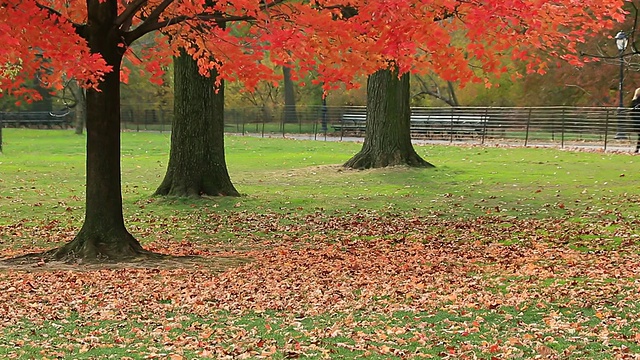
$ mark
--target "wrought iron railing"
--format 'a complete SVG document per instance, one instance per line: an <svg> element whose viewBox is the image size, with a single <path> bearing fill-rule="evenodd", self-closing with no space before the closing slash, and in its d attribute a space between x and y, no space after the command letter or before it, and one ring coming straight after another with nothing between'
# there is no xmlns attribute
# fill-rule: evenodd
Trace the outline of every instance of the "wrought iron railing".
<svg viewBox="0 0 640 360"><path fill-rule="evenodd" d="M639 124L634 124L628 108L619 109L610 107L413 107L412 112L412 137L417 141L481 144L505 144L525 146L548 146L565 147L588 146L602 149L627 147L636 141ZM225 108L226 131L230 133L264 136L292 136L315 139L340 140L362 136L366 128L366 108L356 106L332 107L314 106L297 106L295 121L284 122L284 111L257 107ZM137 104L131 107L125 104L121 109L122 127L124 131L170 131L173 111L149 104ZM12 125L5 118L4 127Z"/></svg>
<svg viewBox="0 0 640 360"><path fill-rule="evenodd" d="M474 144L508 144L526 146L550 146L565 147L586 146L602 148L630 146L631 140L635 143L637 127L631 118L629 110L610 107L413 107L412 112L412 137L418 141L423 140L437 142L462 142ZM365 130L366 108L356 106L334 107L310 106L299 106L296 110L297 120L293 122L284 122L283 111L256 107L236 108L226 108L225 113L226 130L232 133L265 136L294 136L317 139L345 139L362 136ZM136 130L170 130L172 111L149 108L136 112L122 110L123 129Z"/></svg>

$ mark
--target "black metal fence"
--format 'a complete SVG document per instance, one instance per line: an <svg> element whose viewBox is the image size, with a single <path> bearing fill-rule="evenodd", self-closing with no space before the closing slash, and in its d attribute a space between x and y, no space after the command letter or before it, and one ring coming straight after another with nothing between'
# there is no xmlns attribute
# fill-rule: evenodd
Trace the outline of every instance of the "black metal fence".
<svg viewBox="0 0 640 360"><path fill-rule="evenodd" d="M524 146L542 146L571 147L583 146L598 147L605 150L612 147L627 147L636 141L638 128L629 115L629 110L610 107L416 107L411 110L412 137L417 140L440 142L463 142L473 144L510 144ZM295 121L284 121L284 111L257 107L229 108L225 110L226 132L238 134L269 137L278 136L294 136L307 139L340 140L362 136L366 130L366 108L354 106L336 107L314 106L297 106ZM143 105L125 106L121 109L122 131L170 131L173 114L172 110ZM15 116L4 112L4 128L16 125ZM30 117L25 115L20 125L28 125ZM41 123L51 119L38 119Z"/></svg>
<svg viewBox="0 0 640 360"><path fill-rule="evenodd" d="M630 146L631 142L635 143L637 129L629 115L629 110L608 107L413 107L412 112L412 137L417 140L440 142L464 142L474 144L511 144L525 146L545 146L568 147L587 146L604 148ZM232 108L225 109L225 120L227 132L268 137L279 136L290 136L326 140L344 139L362 136L366 130L366 108L356 106L334 107L312 106L299 106L296 110L296 122L284 122L284 110L270 110L258 107ZM123 129L137 131L145 130L158 131L169 131L173 115L171 110L148 109L137 113L124 110L122 114Z"/></svg>

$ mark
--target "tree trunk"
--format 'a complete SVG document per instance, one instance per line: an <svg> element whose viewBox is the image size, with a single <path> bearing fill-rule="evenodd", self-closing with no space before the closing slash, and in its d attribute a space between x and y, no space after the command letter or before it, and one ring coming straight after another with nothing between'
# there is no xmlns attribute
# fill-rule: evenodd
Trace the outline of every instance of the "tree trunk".
<svg viewBox="0 0 640 360"><path fill-rule="evenodd" d="M200 75L196 61L181 50L181 55L174 58L174 115L172 127L170 157L165 177L155 194L185 197L197 197L202 195L219 196L239 196L230 179L226 165L224 149L224 84L220 85L216 94L214 86L215 72L208 78Z"/></svg>
<svg viewBox="0 0 640 360"><path fill-rule="evenodd" d="M69 83L69 88L74 98L75 102L75 120L74 118L75 134L79 135L83 134L86 122L87 113L86 97L83 89L79 85L76 80L72 79Z"/></svg>
<svg viewBox="0 0 640 360"><path fill-rule="evenodd" d="M45 88L42 83L40 76L36 75L36 78L34 79L35 87L37 91L41 97L41 100L36 101L32 103L30 109L33 111L51 112L53 108L53 98L50 89Z"/></svg>
<svg viewBox="0 0 640 360"><path fill-rule="evenodd" d="M297 123L298 121L296 107L295 90L295 86L291 78L291 70L288 66L283 66L284 95L284 123Z"/></svg>
<svg viewBox="0 0 640 360"><path fill-rule="evenodd" d="M2 137L3 121L3 115L4 114L0 113L0 153L4 152L3 151L3 141Z"/></svg>
<svg viewBox="0 0 640 360"><path fill-rule="evenodd" d="M113 25L117 16L117 1L88 0L88 22L85 35L92 52L100 54L113 69L99 86L99 90L87 90L87 144L86 167L86 199L85 218L82 228L72 241L52 253L56 258L70 260L76 259L97 260L105 259L118 260L134 257L145 252L139 243L125 228L122 209L120 154L120 65L125 48L120 46L121 39Z"/></svg>
<svg viewBox="0 0 640 360"><path fill-rule="evenodd" d="M367 84L367 114L365 139L361 151L345 163L345 167L358 169L375 168L400 165L406 165L414 167L434 167L423 159L415 152L411 142L410 125L410 111L409 74L404 74L399 79L397 71L385 70L380 70L369 76Z"/></svg>
<svg viewBox="0 0 640 360"><path fill-rule="evenodd" d="M451 106L455 107L457 107L460 105L459 104L455 90L454 85L452 81L447 81L448 90L449 94L449 98L450 98L453 105Z"/></svg>

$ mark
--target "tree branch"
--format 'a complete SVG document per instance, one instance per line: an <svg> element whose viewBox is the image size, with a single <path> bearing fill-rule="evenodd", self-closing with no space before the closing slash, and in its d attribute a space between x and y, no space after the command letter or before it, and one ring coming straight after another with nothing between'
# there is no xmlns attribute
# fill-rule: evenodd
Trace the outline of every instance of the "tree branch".
<svg viewBox="0 0 640 360"><path fill-rule="evenodd" d="M206 22L214 22L219 24L236 21L250 21L255 20L255 17L249 16L231 16L220 13L204 13L193 16L182 15L173 17L167 20L159 21L160 15L174 0L164 0L161 4L156 7L145 21L141 25L130 31L125 33L124 37L125 41L129 44L150 32L162 29L162 28L181 23L190 20L196 20ZM287 0L273 0L260 5L260 10L264 10L273 7L286 1Z"/></svg>
<svg viewBox="0 0 640 360"><path fill-rule="evenodd" d="M174 0L165 0L158 5L144 21L141 25L137 27L133 30L128 32L123 36L127 43L131 43L146 34L152 31L160 29L166 25L161 26L157 28L157 24L166 23L164 22L159 22L160 15L166 10L166 8L174 2ZM186 16L182 21L186 20Z"/></svg>
<svg viewBox="0 0 640 360"><path fill-rule="evenodd" d="M63 18L70 23L71 23L75 30L76 34L80 35L80 36L84 35L82 33L86 25L74 23L65 17L58 11L48 6L42 4L38 2L35 2L36 6L40 9L50 14L50 15L54 15L58 17Z"/></svg>
<svg viewBox="0 0 640 360"><path fill-rule="evenodd" d="M455 94L453 90L453 85L451 82L447 82L449 88L449 92L450 98L443 96L438 85L434 79L431 79L437 91L430 90L428 85L425 80L419 76L414 77L420 82L421 87L421 91L411 96L414 97L419 97L417 96L427 95L444 102L452 107L458 107L457 99L455 98Z"/></svg>
<svg viewBox="0 0 640 360"><path fill-rule="evenodd" d="M635 35L637 27L638 19L638 9L635 3L631 2L632 5L634 9L634 21L633 26L631 32L630 41L633 53L638 53L638 50L636 46L635 39Z"/></svg>
<svg viewBox="0 0 640 360"><path fill-rule="evenodd" d="M134 2L130 3L120 15L116 18L115 24L119 27L124 24L128 23L129 24L131 23L136 12L137 12L146 4L148 0L134 0Z"/></svg>
<svg viewBox="0 0 640 360"><path fill-rule="evenodd" d="M190 20L196 20L219 23L224 23L234 21L249 21L254 19L253 17L245 16L229 16L227 17L219 15L209 14L211 15L182 16L178 16L162 21L158 21L151 23L145 22L143 29L141 26L125 34L124 38L126 39L127 43L131 43L146 34L153 31L159 30L163 28Z"/></svg>

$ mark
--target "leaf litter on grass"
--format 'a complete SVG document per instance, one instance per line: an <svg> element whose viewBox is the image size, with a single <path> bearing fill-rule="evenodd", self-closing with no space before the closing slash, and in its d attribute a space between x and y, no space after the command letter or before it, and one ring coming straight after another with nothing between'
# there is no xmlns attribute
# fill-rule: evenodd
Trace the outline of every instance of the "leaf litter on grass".
<svg viewBox="0 0 640 360"><path fill-rule="evenodd" d="M584 223L559 219L540 220L486 217L470 221L365 212L327 216L284 214L252 214L240 211L219 219L236 238L232 245L216 246L211 238L172 240L162 235L144 245L153 251L197 256L214 263L220 258L231 256L252 260L218 273L205 266L165 267L70 270L45 268L38 271L0 271L0 330L6 335L0 345L0 354L17 357L36 351L49 357L87 354L96 357L121 356L242 358L327 357L406 358L416 357L481 358L543 357L572 358L630 358L640 350L640 283L636 274L640 264L637 227L623 219ZM34 338L41 330L49 336L39 347ZM592 243L574 247L572 241L583 242L588 238ZM15 255L15 249L6 249L1 256ZM210 236L221 230L212 227Z"/></svg>

